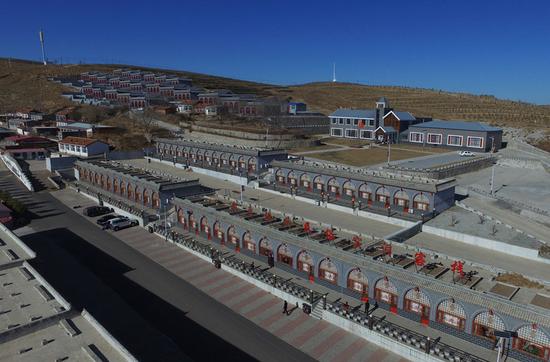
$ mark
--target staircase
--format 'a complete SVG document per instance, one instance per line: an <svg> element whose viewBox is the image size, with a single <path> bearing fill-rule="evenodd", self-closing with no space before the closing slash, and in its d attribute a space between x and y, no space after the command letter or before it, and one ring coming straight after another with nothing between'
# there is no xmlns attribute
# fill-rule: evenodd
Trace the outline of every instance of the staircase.
<svg viewBox="0 0 550 362"><path fill-rule="evenodd" d="M323 319L323 305L322 300L318 300L320 301L315 302L313 308L313 309L310 315L312 317L321 320Z"/></svg>

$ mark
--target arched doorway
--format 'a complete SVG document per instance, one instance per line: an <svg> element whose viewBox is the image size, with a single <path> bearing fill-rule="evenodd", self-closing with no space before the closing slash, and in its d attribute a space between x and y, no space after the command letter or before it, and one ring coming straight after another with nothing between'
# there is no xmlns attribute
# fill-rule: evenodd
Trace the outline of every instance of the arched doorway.
<svg viewBox="0 0 550 362"><path fill-rule="evenodd" d="M311 255L306 251L301 251L298 255L297 262L297 266L298 270L306 273L310 275L314 275L314 261Z"/></svg>
<svg viewBox="0 0 550 362"><path fill-rule="evenodd" d="M429 319L430 311L431 304L428 296L417 287L416 287L407 291L404 297L404 309L409 312L419 315L421 317L421 321L426 325Z"/></svg>
<svg viewBox="0 0 550 362"><path fill-rule="evenodd" d="M185 213L183 209L181 208L179 208L177 212L177 217L178 223L180 223L185 229L186 227L186 222Z"/></svg>
<svg viewBox="0 0 550 362"><path fill-rule="evenodd" d="M213 231L215 238L216 238L222 243L224 243L224 233L222 229L219 221L216 221L213 226Z"/></svg>
<svg viewBox="0 0 550 362"><path fill-rule="evenodd" d="M106 182L106 189L110 191L112 186L112 179L111 177L107 177Z"/></svg>
<svg viewBox="0 0 550 362"><path fill-rule="evenodd" d="M368 185L366 184L362 184L359 188L359 197L362 199L360 200L366 201L369 206L372 202L372 191Z"/></svg>
<svg viewBox="0 0 550 362"><path fill-rule="evenodd" d="M358 268L354 268L349 272L347 280L347 287L352 290L368 298L368 279L366 275Z"/></svg>
<svg viewBox="0 0 550 362"><path fill-rule="evenodd" d="M269 256L273 254L272 249L271 243L269 242L267 238L262 238L259 243L259 254L265 256Z"/></svg>
<svg viewBox="0 0 550 362"><path fill-rule="evenodd" d="M310 192L312 191L312 186L311 179L308 174L305 174L305 173L300 176L300 187Z"/></svg>
<svg viewBox="0 0 550 362"><path fill-rule="evenodd" d="M518 337L513 339L513 348L530 356L535 356L547 362L550 358L550 337L535 324L532 325L520 327L517 331Z"/></svg>
<svg viewBox="0 0 550 362"><path fill-rule="evenodd" d="M286 179L284 173L282 169L278 169L276 172L276 182L280 185L285 185L286 183Z"/></svg>
<svg viewBox="0 0 550 362"><path fill-rule="evenodd" d="M428 211L430 202L428 197L422 193L415 195L413 199L413 209L415 209L421 211Z"/></svg>
<svg viewBox="0 0 550 362"><path fill-rule="evenodd" d="M389 308L393 313L397 313L398 296L398 292L396 286L386 277L385 277L377 281L375 285L375 299L379 302L384 303L389 306Z"/></svg>
<svg viewBox="0 0 550 362"><path fill-rule="evenodd" d="M126 196L126 183L123 181L121 181L120 186L120 192L121 196Z"/></svg>
<svg viewBox="0 0 550 362"><path fill-rule="evenodd" d="M134 191L133 185L132 185L129 183L128 182L127 189L127 198L131 200L133 199L134 195L133 189Z"/></svg>
<svg viewBox="0 0 550 362"><path fill-rule="evenodd" d="M288 180L288 184L291 186L296 187L298 184L297 178L295 173L293 172L295 171L290 171L287 178Z"/></svg>
<svg viewBox="0 0 550 362"><path fill-rule="evenodd" d="M321 176L319 175L313 179L314 189L314 191L320 193L324 192L325 188L324 186L324 182Z"/></svg>
<svg viewBox="0 0 550 362"><path fill-rule="evenodd" d="M473 334L493 341L496 339L495 335L495 331L503 331L506 329L503 320L499 316L495 315L492 310L487 310L489 311L482 312L476 315L473 322L472 331Z"/></svg>
<svg viewBox="0 0 550 362"><path fill-rule="evenodd" d="M234 226L230 226L227 231L228 241L232 244L237 248L240 246L239 243L239 238Z"/></svg>
<svg viewBox="0 0 550 362"><path fill-rule="evenodd" d="M347 181L343 184L342 189L343 187L343 193L347 198L351 198L355 197L355 192L356 194L355 186L350 182L352 181Z"/></svg>
<svg viewBox="0 0 550 362"><path fill-rule="evenodd" d="M135 202L140 203L141 203L141 197L142 193L140 188L138 187L140 186L136 186L134 193L135 195Z"/></svg>
<svg viewBox="0 0 550 362"><path fill-rule="evenodd" d="M328 182L327 185L327 189L329 193L330 194L337 198L341 197L340 196L340 185L336 179L335 178L331 178Z"/></svg>
<svg viewBox="0 0 550 362"><path fill-rule="evenodd" d="M404 212L408 212L409 206L409 197L405 191L401 190L397 191L394 195L394 199L393 204L398 207L402 208Z"/></svg>
<svg viewBox="0 0 550 362"><path fill-rule="evenodd" d="M291 267L293 266L293 255L290 249L286 243L282 243L278 248L277 253L277 261L288 265Z"/></svg>
<svg viewBox="0 0 550 362"><path fill-rule="evenodd" d="M436 320L440 323L450 326L459 330L463 331L465 327L466 314L462 306L457 303L452 299L448 299L441 302L437 307Z"/></svg>
<svg viewBox="0 0 550 362"><path fill-rule="evenodd" d="M384 187L379 187L376 191L376 201L379 203L384 205L387 209L390 205L390 194L388 190Z"/></svg>
<svg viewBox="0 0 550 362"><path fill-rule="evenodd" d="M251 157L248 162L248 173L254 174L257 170L257 161L255 157Z"/></svg>
<svg viewBox="0 0 550 362"><path fill-rule="evenodd" d="M150 203L150 198L148 190L145 189L143 192L143 202L145 205L149 205Z"/></svg>
<svg viewBox="0 0 550 362"><path fill-rule="evenodd" d="M244 233L243 238L243 244L244 248L252 252L253 253L255 253L255 245L250 232L248 231Z"/></svg>
<svg viewBox="0 0 550 362"><path fill-rule="evenodd" d="M205 235L210 241L211 237L210 232L210 228L208 223L208 219L206 217L202 217L200 221L200 231L205 234Z"/></svg>
<svg viewBox="0 0 550 362"><path fill-rule="evenodd" d="M119 191L119 183L118 179L115 178L113 181L113 191L114 193L118 193Z"/></svg>
<svg viewBox="0 0 550 362"><path fill-rule="evenodd" d="M196 218L194 214L192 213L190 214L189 215L189 221L190 231L194 231L198 232L198 223Z"/></svg>
<svg viewBox="0 0 550 362"><path fill-rule="evenodd" d="M319 278L328 282L336 285L338 280L338 273L336 265L328 258L324 258L321 262L319 266L319 272L318 276Z"/></svg>
<svg viewBox="0 0 550 362"><path fill-rule="evenodd" d="M160 201L159 196L157 192L153 192L152 195L152 207L156 209L159 209L160 207Z"/></svg>

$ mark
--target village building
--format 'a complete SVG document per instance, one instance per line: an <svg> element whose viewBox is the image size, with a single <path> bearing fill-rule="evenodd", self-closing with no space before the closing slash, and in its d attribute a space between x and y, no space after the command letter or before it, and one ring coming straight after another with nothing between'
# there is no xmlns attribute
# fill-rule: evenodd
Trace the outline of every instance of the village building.
<svg viewBox="0 0 550 362"><path fill-rule="evenodd" d="M70 136L65 138L58 142L58 148L59 152L65 154L85 158L89 157L108 153L110 149L109 144L102 141L90 138L78 137L74 137Z"/></svg>

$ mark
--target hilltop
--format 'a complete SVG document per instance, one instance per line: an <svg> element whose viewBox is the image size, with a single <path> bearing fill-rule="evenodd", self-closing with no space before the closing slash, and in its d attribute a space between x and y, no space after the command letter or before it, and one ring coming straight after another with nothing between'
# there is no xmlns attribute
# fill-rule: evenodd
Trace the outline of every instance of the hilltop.
<svg viewBox="0 0 550 362"><path fill-rule="evenodd" d="M66 91L62 85L47 81L47 77L76 75L82 72L94 70L109 72L117 68L127 68L163 72L191 78L194 85L211 89L220 88L229 89L237 93L252 93L264 96L273 96L306 102L311 109L328 114L340 107L363 108L372 108L376 100L382 96L387 97L395 109L409 111L417 116L447 119L457 119L483 121L496 126L521 128L523 133L538 131L547 137L550 133L550 107L500 99L487 95L475 95L463 93L455 93L428 89L391 86L379 86L343 83L320 82L289 86L279 86L190 72L115 64L57 65L44 66L39 63L27 61L0 59L0 113L26 107L31 107L47 112L53 112L72 103L60 96L61 92Z"/></svg>

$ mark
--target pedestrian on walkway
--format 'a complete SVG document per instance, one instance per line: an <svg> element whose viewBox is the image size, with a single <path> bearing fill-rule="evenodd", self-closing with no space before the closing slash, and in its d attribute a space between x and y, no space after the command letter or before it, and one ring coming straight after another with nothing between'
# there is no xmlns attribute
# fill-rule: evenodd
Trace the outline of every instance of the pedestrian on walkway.
<svg viewBox="0 0 550 362"><path fill-rule="evenodd" d="M285 299L283 306L283 314L287 314L288 316L288 303Z"/></svg>

